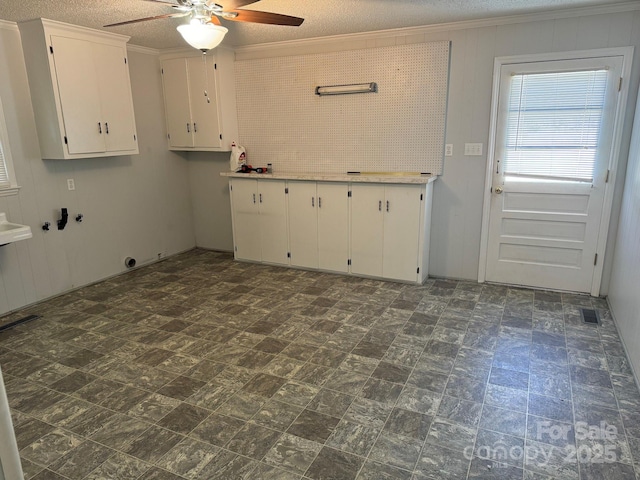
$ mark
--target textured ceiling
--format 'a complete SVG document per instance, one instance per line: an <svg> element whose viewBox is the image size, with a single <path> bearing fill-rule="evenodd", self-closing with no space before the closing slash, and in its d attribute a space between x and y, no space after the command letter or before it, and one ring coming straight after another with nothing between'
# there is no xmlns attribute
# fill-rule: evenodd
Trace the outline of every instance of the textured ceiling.
<svg viewBox="0 0 640 480"><path fill-rule="evenodd" d="M586 6L626 3L637 3L637 0L622 1L616 0L314 0L262 0L245 8L303 17L306 21L299 27L293 27L251 24L225 21L224 25L230 30L222 44L230 46L241 46L272 42L440 23ZM17 22L41 17L94 28L102 28L103 25L133 19L176 12L168 6L140 0L0 0L0 19ZM106 29L118 33L131 36L131 44L160 49L182 47L186 45L174 28L179 24L186 23L186 19L163 19ZM224 5L224 0L217 0L219 4Z"/></svg>

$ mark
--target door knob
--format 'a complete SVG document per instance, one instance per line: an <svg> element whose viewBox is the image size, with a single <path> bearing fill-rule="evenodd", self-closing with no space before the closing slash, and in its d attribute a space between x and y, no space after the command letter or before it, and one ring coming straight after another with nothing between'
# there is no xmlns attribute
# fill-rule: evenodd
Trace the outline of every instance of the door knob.
<svg viewBox="0 0 640 480"><path fill-rule="evenodd" d="M500 194L503 192L503 187L499 186L498 186L496 187L495 188L495 193Z"/></svg>

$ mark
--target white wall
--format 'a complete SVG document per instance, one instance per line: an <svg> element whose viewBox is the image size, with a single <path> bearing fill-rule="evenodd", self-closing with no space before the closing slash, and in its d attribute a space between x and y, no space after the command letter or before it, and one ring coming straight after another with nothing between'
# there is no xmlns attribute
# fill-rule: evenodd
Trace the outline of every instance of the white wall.
<svg viewBox="0 0 640 480"><path fill-rule="evenodd" d="M161 81L157 56L136 52L129 53L129 62L140 151L140 155L65 161L41 160L19 33L15 25L0 21L0 93L8 126L8 135L18 182L22 188L17 196L0 197L0 211L6 212L10 221L30 225L34 238L0 247L0 314L124 271L124 257L134 256L140 264L155 260L158 254L167 255L189 249L195 246L187 165L183 158L168 151L166 147ZM63 206L69 209L70 221L65 230L59 232L54 225ZM76 191L67 191L66 178L75 178ZM41 226L47 220L53 225L49 232L43 232ZM84 221L79 224L72 219L79 213L84 214Z"/></svg>
<svg viewBox="0 0 640 480"><path fill-rule="evenodd" d="M450 79L446 142L454 145L454 156L445 158L444 174L434 185L434 194L429 275L477 280L486 157L465 157L462 153L466 142L482 142L485 150L488 143L493 63L496 56L578 50L632 45L636 47L632 77L630 95L618 172L615 178L617 186L609 239L611 246L614 242L631 127L640 71L640 13L636 6L629 7L637 10L602 13L602 9L585 9L567 13L546 14L514 19L462 23L320 39L241 48L236 50L236 59L276 57L409 43L448 40L452 42ZM209 202L210 212L206 220L217 227L232 230L227 211L229 200L215 204ZM605 260L605 270L601 294L607 294L613 248L609 248ZM198 174L213 178L216 169L198 165ZM197 204L207 200L194 190L193 202ZM228 244L211 243L208 247L228 249Z"/></svg>
<svg viewBox="0 0 640 480"><path fill-rule="evenodd" d="M613 260L613 265L609 295L609 302L615 319L637 377L640 372L640 298L639 294L640 280L640 109L637 105L635 121L628 164L618 231Z"/></svg>

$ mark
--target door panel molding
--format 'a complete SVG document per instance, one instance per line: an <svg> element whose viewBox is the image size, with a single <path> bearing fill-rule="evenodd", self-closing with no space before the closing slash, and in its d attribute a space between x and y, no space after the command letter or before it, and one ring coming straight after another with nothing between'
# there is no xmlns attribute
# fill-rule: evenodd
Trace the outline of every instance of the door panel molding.
<svg viewBox="0 0 640 480"><path fill-rule="evenodd" d="M483 203L483 211L478 279L480 283L485 282L487 275L487 263L489 243L489 230L492 189L496 165L494 160L496 152L496 140L498 125L498 114L502 68L507 65L514 64L568 60L575 60L608 57L622 57L622 82L616 105L616 111L611 141L610 156L608 167L610 174L607 182L604 187L604 198L602 212L600 216L599 229L596 250L597 257L604 260L615 187L615 179L621 147L623 129L631 75L631 69L634 47L616 47L609 48L563 52L496 57L494 61L490 126L485 177L485 187ZM604 262L600 260L595 267L590 287L591 296L597 296L600 292ZM560 288L555 285L548 288Z"/></svg>

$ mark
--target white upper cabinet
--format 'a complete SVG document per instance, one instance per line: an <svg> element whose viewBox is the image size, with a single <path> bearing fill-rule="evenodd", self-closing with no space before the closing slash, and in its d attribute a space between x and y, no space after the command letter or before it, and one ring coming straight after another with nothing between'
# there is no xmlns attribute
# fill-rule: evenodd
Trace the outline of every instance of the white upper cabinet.
<svg viewBox="0 0 640 480"><path fill-rule="evenodd" d="M161 57L168 144L170 150L221 151L229 151L231 142L237 139L237 119L233 73L233 53L224 49L217 49L214 53L206 56L182 57L172 55Z"/></svg>
<svg viewBox="0 0 640 480"><path fill-rule="evenodd" d="M39 19L19 24L42 157L46 159L68 159L138 154L138 147L126 48L127 37L69 25L49 20Z"/></svg>

